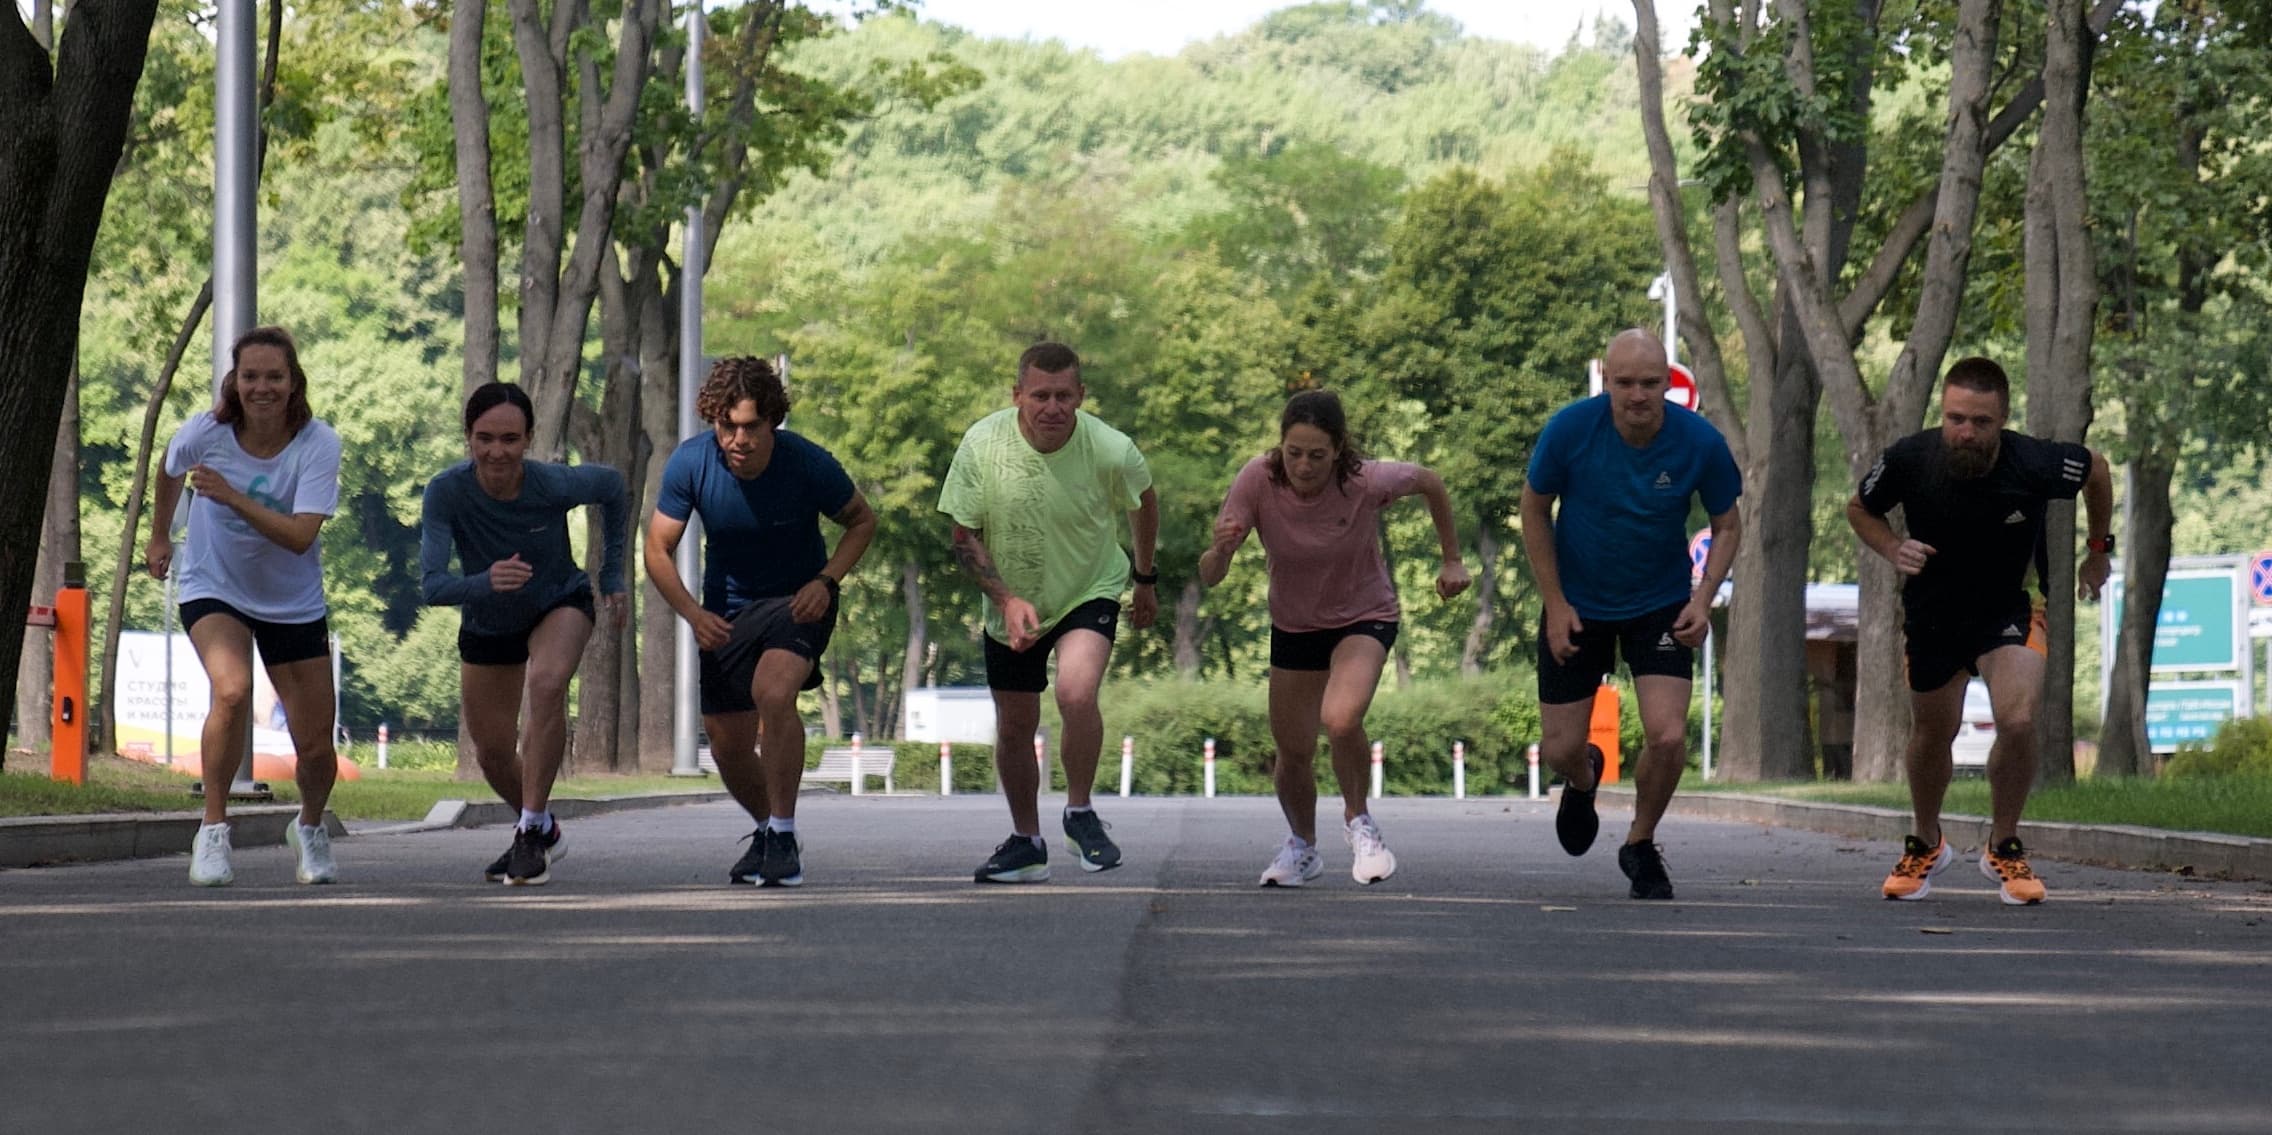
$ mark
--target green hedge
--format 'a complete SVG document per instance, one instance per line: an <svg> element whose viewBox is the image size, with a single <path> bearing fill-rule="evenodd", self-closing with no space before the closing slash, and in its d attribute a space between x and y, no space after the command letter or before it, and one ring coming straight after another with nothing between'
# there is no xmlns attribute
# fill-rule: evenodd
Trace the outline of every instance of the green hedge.
<svg viewBox="0 0 2272 1135"><path fill-rule="evenodd" d="M1267 688L1260 682L1108 682L1103 697L1106 734L1093 791L1108 795L1118 792L1120 738L1133 737L1136 752L1131 788L1139 795L1199 795L1204 787L1203 750L1208 737L1216 741L1218 794L1269 795L1274 748L1268 722ZM1537 739L1540 724L1533 679L1520 674L1420 681L1403 690L1384 686L1367 714L1367 730L1384 748L1384 791L1389 795L1449 795L1452 788L1452 744L1466 742L1467 791L1472 795L1527 793L1526 747ZM895 752L894 779L900 790L935 793L939 784L936 742L887 742ZM992 793L997 787L990 745L955 743L952 747L956 793ZM1621 699L1621 741L1628 769L1642 741L1635 701L1629 693ZM1043 729L1052 738L1051 789L1064 789L1064 769L1054 750L1060 728L1053 705L1045 697ZM1322 794L1340 791L1321 733L1315 760ZM845 739L811 738L807 744L807 767L816 766L824 749L849 744Z"/></svg>
<svg viewBox="0 0 2272 1135"><path fill-rule="evenodd" d="M2272 775L2272 717L2254 716L2227 721L2218 731L2208 748L2184 747L2171 757L2164 770L2164 775L2172 777L2199 777L2245 775Z"/></svg>

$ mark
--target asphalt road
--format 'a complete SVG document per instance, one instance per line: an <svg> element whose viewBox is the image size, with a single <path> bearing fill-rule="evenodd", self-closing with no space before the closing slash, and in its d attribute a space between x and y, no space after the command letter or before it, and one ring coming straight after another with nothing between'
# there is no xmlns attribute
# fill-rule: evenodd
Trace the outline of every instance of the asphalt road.
<svg viewBox="0 0 2272 1135"><path fill-rule="evenodd" d="M0 872L0 1129L9 1132L429 1131L622 1132L1781 1132L1785 1131L2266 1132L2272 1122L2272 888L2044 864L2051 902L2007 909L1966 860L1923 903L1884 903L1875 888L1899 850L1890 844L1674 818L1661 833L1680 899L1632 902L1614 862L1615 816L1587 858L1561 854L1544 804L1392 799L1375 810L1403 868L1386 884L1356 886L1338 837L1328 837L1328 874L1300 892L1253 886L1283 830L1269 800L1102 800L1128 865L1085 875L1052 843L1056 879L1034 887L973 886L969 873L1008 829L997 797L815 797L801 804L807 886L781 891L723 885L748 821L722 803L575 820L551 886L506 890L478 874L509 838L501 828L341 839L339 886L297 887L284 849L240 850L231 889L189 887L183 858Z"/></svg>

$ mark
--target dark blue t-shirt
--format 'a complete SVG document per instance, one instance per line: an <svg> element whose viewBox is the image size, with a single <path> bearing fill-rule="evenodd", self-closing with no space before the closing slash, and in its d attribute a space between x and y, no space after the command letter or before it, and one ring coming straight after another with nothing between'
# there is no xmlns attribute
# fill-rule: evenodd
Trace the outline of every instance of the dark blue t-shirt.
<svg viewBox="0 0 2272 1135"><path fill-rule="evenodd" d="M791 595L817 576L829 556L818 520L839 514L852 500L856 488L837 460L818 445L785 429L778 429L772 457L764 471L751 480L738 479L728 467L713 431L682 442L665 465L656 508L659 513L682 522L699 512L705 538L702 607L727 617L753 601Z"/></svg>
<svg viewBox="0 0 2272 1135"><path fill-rule="evenodd" d="M1663 426L1647 446L1635 448L1617 434L1607 394L1574 403L1557 412L1542 431L1528 466L1528 485L1538 493L1561 498L1553 535L1563 595L1581 619L1623 620L1686 601L1692 592L1687 526L1692 496L1700 499L1708 516L1727 512L1741 494L1741 476L1723 436L1699 414L1667 404Z"/></svg>

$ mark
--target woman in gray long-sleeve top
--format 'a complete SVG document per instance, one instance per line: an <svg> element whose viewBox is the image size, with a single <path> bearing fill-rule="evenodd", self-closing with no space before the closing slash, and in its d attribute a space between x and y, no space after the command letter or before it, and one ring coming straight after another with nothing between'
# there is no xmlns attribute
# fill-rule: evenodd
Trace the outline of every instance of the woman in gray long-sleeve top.
<svg viewBox="0 0 2272 1135"><path fill-rule="evenodd" d="M598 590L614 624L625 618L626 483L618 470L602 465L570 465L526 460L525 452L533 426L533 405L520 386L493 382L474 390L463 411L470 459L437 474L425 490L420 537L424 602L461 607L461 714L484 776L501 798L522 810L511 847L486 870L487 877L511 885L541 885L548 880L548 863L563 856L560 827L549 813L549 795L564 758L567 689L594 627L594 588L570 550L568 521L579 505L601 506L605 543ZM450 572L453 549L463 574Z"/></svg>

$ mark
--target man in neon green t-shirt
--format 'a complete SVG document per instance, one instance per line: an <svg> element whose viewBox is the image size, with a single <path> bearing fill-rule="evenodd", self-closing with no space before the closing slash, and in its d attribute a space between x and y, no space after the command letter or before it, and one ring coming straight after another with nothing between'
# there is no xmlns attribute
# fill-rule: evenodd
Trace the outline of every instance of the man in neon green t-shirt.
<svg viewBox="0 0 2272 1135"><path fill-rule="evenodd" d="M1089 801L1104 732L1097 697L1120 616L1119 596L1135 581L1129 619L1137 630L1149 627L1157 614L1155 550L1159 510L1145 459L1128 437L1078 408L1085 395L1077 353L1060 343L1040 343L1023 352L1013 390L1013 406L978 421L963 437L942 490L939 509L953 519L956 555L985 591L985 664L997 720L996 766L1012 814L1013 832L976 873L977 882L1040 882L1050 875L1039 823L1040 769L1023 754L1038 725L1051 655L1057 660L1057 702L1064 723L1059 752L1069 781L1063 827L1088 872L1116 867L1121 857ZM1134 568L1118 542L1118 515L1128 513L1134 545Z"/></svg>

